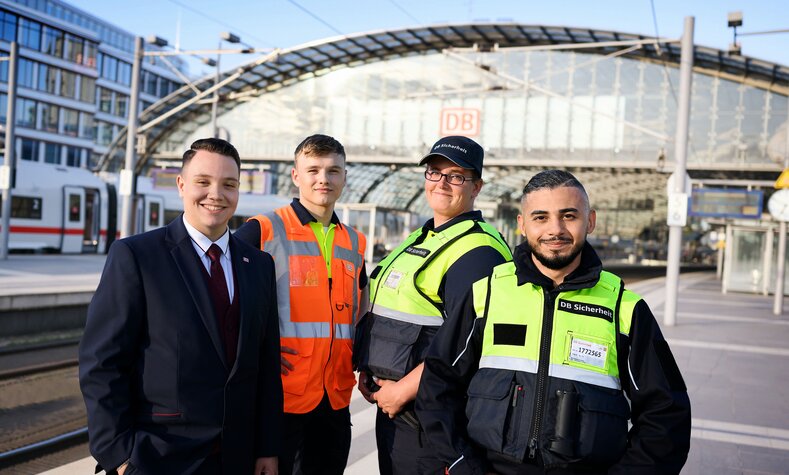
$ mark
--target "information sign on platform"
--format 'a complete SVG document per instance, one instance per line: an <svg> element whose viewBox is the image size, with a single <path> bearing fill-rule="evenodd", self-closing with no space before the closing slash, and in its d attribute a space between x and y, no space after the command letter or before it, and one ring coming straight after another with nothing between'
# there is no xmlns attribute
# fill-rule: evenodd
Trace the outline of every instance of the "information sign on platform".
<svg viewBox="0 0 789 475"><path fill-rule="evenodd" d="M703 188L696 188L692 193L689 214L690 216L747 219L760 219L763 208L763 192L759 190L731 189Z"/></svg>

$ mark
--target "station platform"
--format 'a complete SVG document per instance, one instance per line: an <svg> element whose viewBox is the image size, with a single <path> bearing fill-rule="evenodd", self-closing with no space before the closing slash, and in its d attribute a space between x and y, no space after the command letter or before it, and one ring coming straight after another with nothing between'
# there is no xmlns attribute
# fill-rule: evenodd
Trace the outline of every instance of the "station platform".
<svg viewBox="0 0 789 475"><path fill-rule="evenodd" d="M661 325L688 386L693 410L691 453L682 474L785 474L789 465L789 317L789 300L785 299L785 315L772 315L772 297L737 293L722 294L720 284L713 271L681 274L676 327L662 326L666 279L660 277L638 282L630 286L648 302ZM5 284L19 285L16 292L21 294L33 288L64 293L90 291L98 281L105 256L52 256L52 264L29 264L41 256L14 256L0 265L0 295L10 295L15 291ZM375 408L355 392L352 402L353 441L346 474L355 475L378 473L374 429ZM50 475L92 474L96 463L85 453L85 458L43 473Z"/></svg>

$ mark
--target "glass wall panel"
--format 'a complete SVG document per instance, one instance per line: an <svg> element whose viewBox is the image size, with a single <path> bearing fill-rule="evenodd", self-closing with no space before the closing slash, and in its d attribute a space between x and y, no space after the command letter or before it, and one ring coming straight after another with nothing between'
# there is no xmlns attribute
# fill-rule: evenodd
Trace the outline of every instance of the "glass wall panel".
<svg viewBox="0 0 789 475"><path fill-rule="evenodd" d="M65 59L72 61L79 64L83 63L83 57L84 41L80 38L66 33L65 38Z"/></svg>
<svg viewBox="0 0 789 475"><path fill-rule="evenodd" d="M42 44L42 52L58 57L62 57L63 53L63 47L64 35L62 31L43 25Z"/></svg>
<svg viewBox="0 0 789 475"><path fill-rule="evenodd" d="M63 133L70 136L78 136L79 130L79 115L78 111L66 108L63 108Z"/></svg>
<svg viewBox="0 0 789 475"><path fill-rule="evenodd" d="M45 64L38 64L38 89L51 94L57 94L57 77L59 72L59 68L52 67Z"/></svg>
<svg viewBox="0 0 789 475"><path fill-rule="evenodd" d="M57 133L60 121L59 117L60 115L60 106L41 102L43 103L39 103L39 112L41 116L41 129L48 132Z"/></svg>
<svg viewBox="0 0 789 475"><path fill-rule="evenodd" d="M22 160L33 161L39 161L39 146L40 142L36 140L24 138L20 138L21 146L21 152L20 157Z"/></svg>
<svg viewBox="0 0 789 475"><path fill-rule="evenodd" d="M59 166L62 162L61 153L61 145L52 143L46 142L44 146L44 159L45 163L58 164Z"/></svg>
<svg viewBox="0 0 789 475"><path fill-rule="evenodd" d="M95 79L85 76L81 76L80 81L80 100L84 102L95 103Z"/></svg>
<svg viewBox="0 0 789 475"><path fill-rule="evenodd" d="M16 99L16 109L15 113L16 117L16 125L21 127L34 128L36 127L36 110L37 108L36 101L24 98L18 97Z"/></svg>
<svg viewBox="0 0 789 475"><path fill-rule="evenodd" d="M24 58L20 58L17 64L18 68L17 75L17 82L18 86L26 87L31 89L35 87L35 76L36 62Z"/></svg>
<svg viewBox="0 0 789 475"><path fill-rule="evenodd" d="M73 98L76 96L76 74L72 72L63 70L61 73L60 95L64 97Z"/></svg>
<svg viewBox="0 0 789 475"><path fill-rule="evenodd" d="M0 11L0 39L10 42L15 40L16 33L17 27L17 18L14 14L4 11Z"/></svg>
<svg viewBox="0 0 789 475"><path fill-rule="evenodd" d="M29 20L25 18L20 18L19 21L19 36L18 36L20 45L29 48L36 50L39 50L41 46L41 35L42 25L35 21Z"/></svg>

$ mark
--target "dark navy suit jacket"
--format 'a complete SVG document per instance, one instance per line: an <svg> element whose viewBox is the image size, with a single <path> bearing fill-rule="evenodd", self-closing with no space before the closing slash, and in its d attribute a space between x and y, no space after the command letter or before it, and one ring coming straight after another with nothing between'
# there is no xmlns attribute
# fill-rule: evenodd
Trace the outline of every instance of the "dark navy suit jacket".
<svg viewBox="0 0 789 475"><path fill-rule="evenodd" d="M283 403L280 370L280 349L273 258L230 235L230 252L240 306L240 326L236 363L228 368L220 334L199 258L180 216L164 228L117 241L111 247L99 285L89 307L86 326L79 351L81 387L87 409L91 453L103 468L113 469L128 459L134 470L148 474L189 474L220 444L223 474L252 474L256 457L278 455Z"/></svg>

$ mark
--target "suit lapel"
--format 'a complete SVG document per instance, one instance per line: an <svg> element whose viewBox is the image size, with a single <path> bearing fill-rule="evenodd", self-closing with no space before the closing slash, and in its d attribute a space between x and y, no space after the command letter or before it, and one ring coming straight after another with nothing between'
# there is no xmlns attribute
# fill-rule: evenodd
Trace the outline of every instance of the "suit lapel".
<svg viewBox="0 0 789 475"><path fill-rule="evenodd" d="M197 255L181 218L178 218L167 226L168 238L174 246L171 250L171 254L188 289L203 323L218 355L227 369L227 363L217 323L217 319L203 275L204 269L201 269L202 263Z"/></svg>
<svg viewBox="0 0 789 475"><path fill-rule="evenodd" d="M236 242L236 238L231 234L230 239L230 243L231 259L235 280L237 284L235 291L239 304L239 328L238 341L236 351L236 360L234 366L231 371L229 380L235 372L242 355L242 351L245 350L246 343L245 339L249 333L250 318L254 318L254 314L250 310L250 296L254 295L255 290L250 280L250 276L246 269L249 265L249 258L243 255L242 251Z"/></svg>

